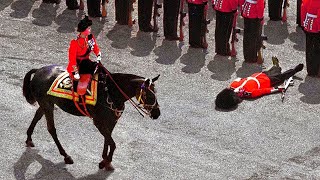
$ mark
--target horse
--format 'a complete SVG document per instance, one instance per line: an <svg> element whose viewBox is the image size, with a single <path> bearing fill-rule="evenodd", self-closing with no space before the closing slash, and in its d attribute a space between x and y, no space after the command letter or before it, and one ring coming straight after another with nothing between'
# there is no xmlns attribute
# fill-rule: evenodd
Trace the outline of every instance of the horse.
<svg viewBox="0 0 320 180"><path fill-rule="evenodd" d="M125 105L124 103L128 100L134 102L131 98L136 97L139 104L135 104L136 109L145 112L151 119L157 119L160 115L160 110L156 95L155 86L154 82L158 79L160 75L152 79L147 79L143 77L131 74L115 73L111 73L105 69L101 64L98 69L97 101L95 105L86 105L87 112L90 114L94 124L99 131L104 137L104 146L102 154L103 159L99 164L100 169L104 168L108 171L114 170L113 166L111 165L113 154L116 148L116 144L111 135L114 128L124 109ZM32 69L26 73L23 83L23 94L29 104L33 105L37 102L39 106L27 131L27 139L25 142L27 147L35 147L31 137L37 123L44 115L47 122L47 130L51 135L60 153L64 158L65 164L74 164L73 159L65 151L58 139L54 123L54 104L55 104L64 111L75 116L84 116L84 114L79 111L82 109L77 108L75 102L69 99L48 95L47 92L56 78L66 70L63 67L58 65L50 65L36 69ZM84 106L80 104L77 104L83 108Z"/></svg>

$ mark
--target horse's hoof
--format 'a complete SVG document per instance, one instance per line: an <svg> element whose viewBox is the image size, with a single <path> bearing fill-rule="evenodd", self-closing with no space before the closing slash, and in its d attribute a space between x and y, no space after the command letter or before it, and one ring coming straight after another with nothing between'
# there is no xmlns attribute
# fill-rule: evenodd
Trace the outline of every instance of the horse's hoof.
<svg viewBox="0 0 320 180"><path fill-rule="evenodd" d="M64 158L65 164L73 164L74 162L70 156L68 156Z"/></svg>
<svg viewBox="0 0 320 180"><path fill-rule="evenodd" d="M99 169L101 169L105 168L106 171L114 171L114 169L112 165L111 166L111 162L107 162L106 160L102 160L99 164Z"/></svg>
<svg viewBox="0 0 320 180"><path fill-rule="evenodd" d="M112 167L111 162L107 162L105 166L106 171L114 171L115 170L113 166Z"/></svg>
<svg viewBox="0 0 320 180"><path fill-rule="evenodd" d="M26 141L26 147L35 147L32 141Z"/></svg>
<svg viewBox="0 0 320 180"><path fill-rule="evenodd" d="M105 163L104 160L100 162L99 165L99 169L103 169L105 167Z"/></svg>

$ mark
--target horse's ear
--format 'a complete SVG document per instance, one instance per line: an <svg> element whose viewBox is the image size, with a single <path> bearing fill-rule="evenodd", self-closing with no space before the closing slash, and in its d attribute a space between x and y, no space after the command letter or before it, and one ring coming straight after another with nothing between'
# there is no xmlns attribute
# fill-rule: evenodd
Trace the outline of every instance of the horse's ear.
<svg viewBox="0 0 320 180"><path fill-rule="evenodd" d="M160 73L158 76L152 79L152 82L156 82L154 81L158 80L159 76L160 78Z"/></svg>

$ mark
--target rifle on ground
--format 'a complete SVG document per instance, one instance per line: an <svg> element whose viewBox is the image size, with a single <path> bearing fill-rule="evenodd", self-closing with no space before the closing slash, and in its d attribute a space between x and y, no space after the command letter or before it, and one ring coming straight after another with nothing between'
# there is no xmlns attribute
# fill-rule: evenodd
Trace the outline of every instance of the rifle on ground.
<svg viewBox="0 0 320 180"><path fill-rule="evenodd" d="M266 48L264 44L263 45L263 41L267 40L268 39L267 36L264 35L264 20L261 21L262 26L262 30L261 41L261 46L258 52L257 63L259 64L263 64L264 60L263 55L263 49L264 49Z"/></svg>
<svg viewBox="0 0 320 180"><path fill-rule="evenodd" d="M107 15L106 7L106 3L110 2L107 0L102 0L101 3L102 1L101 5L102 11L102 17L106 17Z"/></svg>
<svg viewBox="0 0 320 180"><path fill-rule="evenodd" d="M240 33L240 29L237 29L236 27L238 12L237 10L234 14L233 25L232 31L231 46L232 44L231 55L233 57L235 57L237 54L235 47L235 42L238 42L237 33Z"/></svg>
<svg viewBox="0 0 320 180"><path fill-rule="evenodd" d="M186 17L186 12L184 12L184 1L186 0L180 0L180 6L179 10L180 10L179 14L180 14L179 31L179 41L183 41L184 39L183 26L185 26L184 17Z"/></svg>
<svg viewBox="0 0 320 180"><path fill-rule="evenodd" d="M207 27L208 24L210 24L210 20L207 20L207 4L205 4L204 7L204 11L202 23L202 26L201 31L202 29L201 36L201 43L203 48L206 49L207 49L208 45L206 38L206 33L210 32L209 31Z"/></svg>
<svg viewBox="0 0 320 180"><path fill-rule="evenodd" d="M288 0L285 0L283 6L283 11L282 22L286 22L287 20L287 7L289 7L289 3Z"/></svg>
<svg viewBox="0 0 320 180"><path fill-rule="evenodd" d="M282 87L283 88L282 93L281 99L283 103L284 100L286 91L288 88L288 87L293 85L294 83L292 75L291 77L286 80L285 81Z"/></svg>
<svg viewBox="0 0 320 180"><path fill-rule="evenodd" d="M158 9L162 7L162 5L157 1L159 0L154 0L154 5L153 3L154 8L153 13L153 18L154 32L157 32L159 28L158 27L158 23L157 18L161 16L160 15Z"/></svg>
<svg viewBox="0 0 320 180"><path fill-rule="evenodd" d="M137 2L134 0L127 0L130 2L129 5L128 20L128 26L130 27L134 26L132 25L135 24L135 20L132 20L132 13L134 9L133 7L133 3Z"/></svg>

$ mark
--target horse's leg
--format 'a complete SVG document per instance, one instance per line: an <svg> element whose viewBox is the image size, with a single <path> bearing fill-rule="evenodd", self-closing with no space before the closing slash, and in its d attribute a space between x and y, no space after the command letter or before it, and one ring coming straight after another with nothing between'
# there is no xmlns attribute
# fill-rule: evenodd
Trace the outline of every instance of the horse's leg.
<svg viewBox="0 0 320 180"><path fill-rule="evenodd" d="M64 160L66 164L72 164L74 163L71 157L67 154L62 146L59 141L56 132L56 130L54 122L53 109L53 104L51 107L45 110L45 115L47 122L47 127L48 131L51 135L58 148L61 155L64 156Z"/></svg>
<svg viewBox="0 0 320 180"><path fill-rule="evenodd" d="M112 161L112 157L114 152L116 148L116 145L111 136L107 136L106 138L105 136L104 148L102 156L103 160L99 163L99 167L100 169L104 168L108 171L113 171L114 169L114 168L111 163ZM109 153L108 154L109 145L110 147Z"/></svg>
<svg viewBox="0 0 320 180"><path fill-rule="evenodd" d="M40 106L37 110L35 115L27 131L27 135L26 146L29 147L34 147L34 144L33 144L31 136L32 136L34 129L39 120L41 119L44 114L43 110L42 110Z"/></svg>
<svg viewBox="0 0 320 180"><path fill-rule="evenodd" d="M95 124L99 131L104 137L105 139L104 143L104 147L102 155L103 160L99 163L99 167L100 169L104 168L108 171L113 171L114 169L112 165L111 166L112 158L113 154L116 148L116 145L112 137L111 136L111 131L107 128L107 124L106 123L100 124L95 123ZM109 146L110 146L110 150L109 150ZM108 154L108 149L109 151L109 153Z"/></svg>

